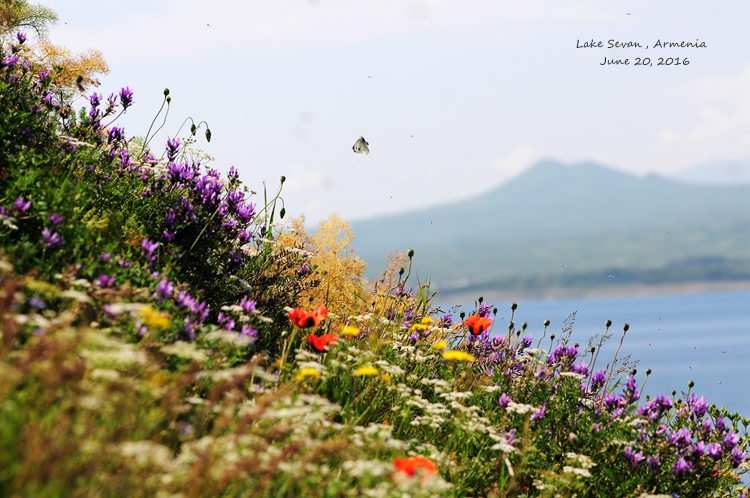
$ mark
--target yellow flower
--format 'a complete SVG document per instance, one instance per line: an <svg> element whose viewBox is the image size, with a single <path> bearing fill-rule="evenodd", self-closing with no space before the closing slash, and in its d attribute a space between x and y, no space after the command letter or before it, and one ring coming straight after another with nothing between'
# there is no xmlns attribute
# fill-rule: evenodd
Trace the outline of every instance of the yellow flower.
<svg viewBox="0 0 750 498"><path fill-rule="evenodd" d="M347 336L355 336L359 334L359 330L355 327L350 325L346 325L341 331L342 335Z"/></svg>
<svg viewBox="0 0 750 498"><path fill-rule="evenodd" d="M471 362L475 361L475 357L468 353L461 351L454 350L450 350L443 353L444 359L451 361L457 360L458 361L462 361Z"/></svg>
<svg viewBox="0 0 750 498"><path fill-rule="evenodd" d="M432 347L438 350L444 350L448 345L446 341L444 340L440 340L432 344Z"/></svg>
<svg viewBox="0 0 750 498"><path fill-rule="evenodd" d="M434 323L434 321L431 317L427 316L422 318L419 323L416 323L411 326L411 330L425 331L426 330Z"/></svg>
<svg viewBox="0 0 750 498"><path fill-rule="evenodd" d="M381 377L383 382L389 382L390 380L390 375L388 374L383 374Z"/></svg>
<svg viewBox="0 0 750 498"><path fill-rule="evenodd" d="M321 373L317 369L313 368L302 368L296 376L296 380L301 382L307 377L313 377L318 380L321 376Z"/></svg>
<svg viewBox="0 0 750 498"><path fill-rule="evenodd" d="M145 324L152 327L158 327L164 329L170 328L170 321L167 315L159 312L153 306L147 305L139 308L139 313L144 319Z"/></svg>
<svg viewBox="0 0 750 498"><path fill-rule="evenodd" d="M355 370L354 375L357 376L368 376L375 375L378 373L378 369L372 366L362 366Z"/></svg>

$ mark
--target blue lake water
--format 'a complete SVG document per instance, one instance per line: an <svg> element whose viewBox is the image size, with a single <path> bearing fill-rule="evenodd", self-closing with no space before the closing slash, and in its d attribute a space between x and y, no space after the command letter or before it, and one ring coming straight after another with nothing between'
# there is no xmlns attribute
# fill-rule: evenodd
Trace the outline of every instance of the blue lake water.
<svg viewBox="0 0 750 498"><path fill-rule="evenodd" d="M524 321L528 322L527 336L530 331L534 338L534 346L541 336L544 320L548 318L552 321L540 348L547 350L550 343L548 339L550 333L560 334L564 319L574 311L578 311L570 343L580 343L582 353L590 337L604 332L606 319L612 320L612 337L605 345L597 361L597 371L611 361L626 322L630 325L618 357L629 354L638 361L636 378L641 385L648 367L653 371L643 391L653 396L662 392L669 395L672 390L687 391L690 379L695 382L694 393L705 396L709 402L750 417L750 291L705 292L704 293L595 298L563 298L544 300L519 300L514 320L517 328ZM494 334L505 334L510 316L510 302L490 302L499 309Z"/></svg>

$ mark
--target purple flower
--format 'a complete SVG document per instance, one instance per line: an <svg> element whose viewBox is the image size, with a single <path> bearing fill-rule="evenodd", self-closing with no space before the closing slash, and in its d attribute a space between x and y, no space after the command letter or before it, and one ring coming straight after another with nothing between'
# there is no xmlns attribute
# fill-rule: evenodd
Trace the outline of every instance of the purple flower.
<svg viewBox="0 0 750 498"><path fill-rule="evenodd" d="M738 467L744 460L745 456L743 451L739 448L735 447L732 451L730 457L730 462L733 467Z"/></svg>
<svg viewBox="0 0 750 498"><path fill-rule="evenodd" d="M701 418L707 413L708 409L708 403L705 397L701 396L700 398L696 400L693 404L693 412L697 418Z"/></svg>
<svg viewBox="0 0 750 498"><path fill-rule="evenodd" d="M418 341L419 337L419 336L418 332L414 331L410 336L410 338L409 338L411 343L414 344Z"/></svg>
<svg viewBox="0 0 750 498"><path fill-rule="evenodd" d="M42 234L43 244L47 247L58 247L62 245L63 241L62 237L56 232L51 232L48 228L44 228Z"/></svg>
<svg viewBox="0 0 750 498"><path fill-rule="evenodd" d="M41 70L38 76L41 81L45 81L50 74L51 73L48 69L45 69ZM55 95L50 92L47 92L47 96L53 95ZM46 102L46 98L45 96L45 100Z"/></svg>
<svg viewBox="0 0 750 498"><path fill-rule="evenodd" d="M637 467L645 458L641 452L634 452L631 447L626 447L624 454L625 459L630 465L631 469Z"/></svg>
<svg viewBox="0 0 750 498"><path fill-rule="evenodd" d="M242 336L249 337L252 339L252 343L254 343L257 339L258 334L258 330L254 329L247 325L244 325L242 328L240 333Z"/></svg>
<svg viewBox="0 0 750 498"><path fill-rule="evenodd" d="M148 238L144 238L141 245L142 250L143 250L147 260L149 263L153 263L156 259L156 255L154 254L159 245L158 241L151 242Z"/></svg>
<svg viewBox="0 0 750 498"><path fill-rule="evenodd" d="M731 450L736 447L739 441L739 437L735 432L729 431L727 435L724 437L723 442L724 447L728 450Z"/></svg>
<svg viewBox="0 0 750 498"><path fill-rule="evenodd" d="M115 278L109 276L105 274L101 274L95 281L95 282L99 287L104 288L112 287L113 286L115 282Z"/></svg>
<svg viewBox="0 0 750 498"><path fill-rule="evenodd" d="M246 313L251 314L249 313L254 313L256 311L256 307L257 305L255 301L247 298L247 296L243 296L240 302L240 305Z"/></svg>
<svg viewBox="0 0 750 498"><path fill-rule="evenodd" d="M598 433L600 430L599 424L597 423L593 423L592 426L592 431L596 433Z"/></svg>
<svg viewBox="0 0 750 498"><path fill-rule="evenodd" d="M452 325L453 321L453 316L448 314L445 314L442 319L443 323L445 326L449 326Z"/></svg>
<svg viewBox="0 0 750 498"><path fill-rule="evenodd" d="M591 380L591 388L593 392L599 391L606 381L606 373L604 369L602 369L592 375Z"/></svg>
<svg viewBox="0 0 750 498"><path fill-rule="evenodd" d="M499 399L498 404L500 408L505 408L512 400L506 393L502 393Z"/></svg>
<svg viewBox="0 0 750 498"><path fill-rule="evenodd" d="M531 415L530 419L533 420L539 420L543 418L545 416L546 412L546 403L543 403L542 408L538 411Z"/></svg>
<svg viewBox="0 0 750 498"><path fill-rule="evenodd" d="M122 127L112 126L108 131L108 143L121 141L124 137L124 130Z"/></svg>
<svg viewBox="0 0 750 498"><path fill-rule="evenodd" d="M228 177L231 181L231 179L235 179L239 177L239 173L235 166L231 166L228 173Z"/></svg>
<svg viewBox="0 0 750 498"><path fill-rule="evenodd" d="M679 448L683 448L687 447L691 440L692 436L689 430L685 428L682 428L672 433L668 438L669 442L673 444Z"/></svg>
<svg viewBox="0 0 750 498"><path fill-rule="evenodd" d="M105 262L109 262L111 259L111 254L109 253L103 253L99 258L99 260Z"/></svg>
<svg viewBox="0 0 750 498"><path fill-rule="evenodd" d="M175 211L171 208L169 208L166 213L164 217L164 221L167 226L170 226L174 224L176 220L176 216Z"/></svg>
<svg viewBox="0 0 750 498"><path fill-rule="evenodd" d="M1 66L5 66L11 68L15 67L16 64L18 60L18 56L16 55L12 55L0 60L0 64ZM16 77L16 82L18 81Z"/></svg>
<svg viewBox="0 0 750 498"><path fill-rule="evenodd" d="M63 221L64 221L65 217L56 213L49 213L48 218L49 222L53 225L58 225Z"/></svg>
<svg viewBox="0 0 750 498"><path fill-rule="evenodd" d="M646 459L646 463L649 468L652 472L654 472L659 469L660 463L660 458L658 454L657 455L649 456Z"/></svg>
<svg viewBox="0 0 750 498"><path fill-rule="evenodd" d="M661 435L665 434L667 432L667 428L666 425L662 424L660 424L657 429L656 432L656 434Z"/></svg>
<svg viewBox="0 0 750 498"><path fill-rule="evenodd" d="M28 300L29 305L35 308L40 309L44 309L46 306L44 302L39 298L39 297L35 296Z"/></svg>
<svg viewBox="0 0 750 498"><path fill-rule="evenodd" d="M122 88L119 94L120 102L123 108L123 110L128 108L132 104L133 100L133 94L129 87L124 87L126 88Z"/></svg>
<svg viewBox="0 0 750 498"><path fill-rule="evenodd" d="M489 305L485 302L483 302L478 309L477 314L481 317L487 317L491 315L492 313L492 306Z"/></svg>
<svg viewBox="0 0 750 498"><path fill-rule="evenodd" d="M723 452L720 444L716 443L709 443L706 448L706 452L711 459L717 460L721 458L723 454Z"/></svg>
<svg viewBox="0 0 750 498"><path fill-rule="evenodd" d="M167 142L166 148L168 160L169 162L173 162L179 150L180 145L180 141L177 137L173 139L168 139Z"/></svg>
<svg viewBox="0 0 750 498"><path fill-rule="evenodd" d="M156 291L162 298L167 298L171 296L174 290L174 285L170 281L163 277L157 286Z"/></svg>
<svg viewBox="0 0 750 498"><path fill-rule="evenodd" d="M521 345L523 350L524 349L530 347L533 341L533 339L531 335L524 337L521 341Z"/></svg>
<svg viewBox="0 0 750 498"><path fill-rule="evenodd" d="M624 400L621 395L616 395L613 393L608 393L603 399L604 403L610 410L624 405Z"/></svg>
<svg viewBox="0 0 750 498"><path fill-rule="evenodd" d="M102 95L100 95L95 92L89 97L89 101L92 108L95 108L99 106L101 102Z"/></svg>
<svg viewBox="0 0 750 498"><path fill-rule="evenodd" d="M684 458L680 457L678 461L674 464L672 468L672 472L675 476L679 476L691 472L692 468L691 464L687 462Z"/></svg>
<svg viewBox="0 0 750 498"><path fill-rule="evenodd" d="M24 213L31 207L32 203L30 200L25 202L24 201L23 197L20 197L15 201L14 206L16 209L20 210L21 213Z"/></svg>
<svg viewBox="0 0 750 498"><path fill-rule="evenodd" d="M22 32L18 31L20 32L17 32L16 37L20 45L26 42L27 38L26 34Z"/></svg>
<svg viewBox="0 0 750 498"><path fill-rule="evenodd" d="M694 461L700 459L704 452L706 447L705 443L702 441L700 441L692 445L691 452L692 457Z"/></svg>
<svg viewBox="0 0 750 498"><path fill-rule="evenodd" d="M573 364L571 370L572 372L580 374L585 376L588 375L588 368L586 364L582 362L581 362Z"/></svg>
<svg viewBox="0 0 750 498"><path fill-rule="evenodd" d="M720 431L724 431L725 429L725 423L723 417L718 417L715 422L715 424L716 428Z"/></svg>

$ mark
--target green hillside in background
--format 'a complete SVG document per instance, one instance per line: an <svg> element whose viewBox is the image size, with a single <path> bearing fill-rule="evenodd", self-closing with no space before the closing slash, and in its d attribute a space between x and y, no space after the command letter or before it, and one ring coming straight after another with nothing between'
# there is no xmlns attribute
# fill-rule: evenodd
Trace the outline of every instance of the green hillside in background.
<svg viewBox="0 0 750 498"><path fill-rule="evenodd" d="M430 279L434 288L444 293L473 291L510 290L533 294L552 289L581 289L601 286L679 284L694 282L750 281L750 185L724 186L685 184L654 175L640 178L588 162L566 165L548 159L537 164L513 180L475 199L442 206L352 223L356 239L353 248L369 263L368 276L373 279L385 267L385 255L394 250L414 248L416 252L416 270L422 280Z"/></svg>

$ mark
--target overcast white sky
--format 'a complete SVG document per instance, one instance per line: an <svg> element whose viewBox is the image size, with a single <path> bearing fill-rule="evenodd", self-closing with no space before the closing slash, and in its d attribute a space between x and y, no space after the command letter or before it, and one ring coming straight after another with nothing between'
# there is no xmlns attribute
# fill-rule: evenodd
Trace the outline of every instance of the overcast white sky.
<svg viewBox="0 0 750 498"><path fill-rule="evenodd" d="M468 198L493 188L542 157L569 162L588 159L637 174L673 172L707 160L750 158L750 3L746 0L497 0L493 1L321 0L41 0L58 13L62 21L51 30L51 41L78 50L101 49L111 68L98 92L107 94L129 85L136 101L122 121L129 135L144 135L161 102L163 88L168 87L173 98L171 114L161 144L187 116L210 123L213 142L198 144L216 159L213 165L224 171L235 164L248 187L261 192L263 180L274 190L281 175L288 176L284 197L290 215L306 214L311 223L335 213L352 220ZM576 49L576 43L592 40L634 41L650 48ZM654 48L656 41L697 41L708 48ZM370 144L370 156L353 154L351 147L361 133ZM689 65L656 66L659 57L689 59ZM630 66L600 66L605 58L630 59ZM652 59L653 66L633 66L636 57Z"/></svg>

